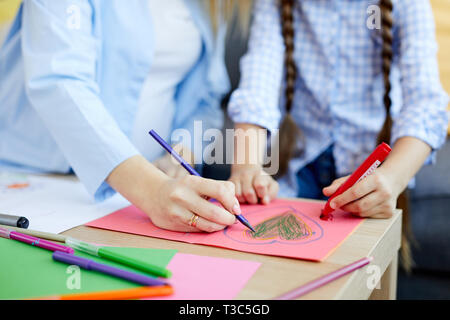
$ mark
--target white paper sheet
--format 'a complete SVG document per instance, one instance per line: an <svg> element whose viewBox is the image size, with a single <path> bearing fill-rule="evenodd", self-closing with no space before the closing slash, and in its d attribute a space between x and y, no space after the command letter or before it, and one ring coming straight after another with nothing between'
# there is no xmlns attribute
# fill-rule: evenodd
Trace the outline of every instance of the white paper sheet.
<svg viewBox="0 0 450 320"><path fill-rule="evenodd" d="M95 203L93 197L89 195L83 185L76 179L64 177L46 176L0 172L0 213L26 217L30 222L29 229L47 232L58 233L62 232L104 216L110 213L130 205L130 203L119 194L101 203Z"/></svg>

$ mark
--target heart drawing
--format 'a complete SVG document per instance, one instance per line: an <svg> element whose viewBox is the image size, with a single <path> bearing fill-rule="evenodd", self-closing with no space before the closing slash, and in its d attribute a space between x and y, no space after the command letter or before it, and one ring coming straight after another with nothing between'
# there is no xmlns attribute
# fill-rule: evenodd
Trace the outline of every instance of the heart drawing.
<svg viewBox="0 0 450 320"><path fill-rule="evenodd" d="M323 230L321 226L310 217L291 208L283 207L284 210L267 212L262 211L258 212L254 212L245 216L252 221L255 232L249 230L239 231L229 230L228 228L224 230L224 234L229 238L240 243L253 244L270 244L274 243L287 244L300 244L307 243L320 239L323 235ZM256 223L260 217L264 217Z"/></svg>

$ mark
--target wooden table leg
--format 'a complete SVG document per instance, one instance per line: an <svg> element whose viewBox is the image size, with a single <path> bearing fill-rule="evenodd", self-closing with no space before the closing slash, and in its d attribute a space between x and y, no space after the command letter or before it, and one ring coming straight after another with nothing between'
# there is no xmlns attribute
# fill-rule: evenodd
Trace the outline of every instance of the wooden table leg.
<svg viewBox="0 0 450 320"><path fill-rule="evenodd" d="M387 268L380 280L380 285L375 288L369 298L371 300L395 300L396 298L397 287L398 267L398 253L396 253L393 259Z"/></svg>

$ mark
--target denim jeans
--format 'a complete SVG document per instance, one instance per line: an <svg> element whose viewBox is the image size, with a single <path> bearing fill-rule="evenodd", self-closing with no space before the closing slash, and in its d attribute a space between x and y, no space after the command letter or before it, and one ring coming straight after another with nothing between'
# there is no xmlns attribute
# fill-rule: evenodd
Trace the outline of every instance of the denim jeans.
<svg viewBox="0 0 450 320"><path fill-rule="evenodd" d="M297 180L299 192L297 196L301 198L305 198L321 200L325 200L328 198L323 195L322 189L330 185L336 178L336 171L333 153L333 146L331 146L326 150L313 161L297 172Z"/></svg>

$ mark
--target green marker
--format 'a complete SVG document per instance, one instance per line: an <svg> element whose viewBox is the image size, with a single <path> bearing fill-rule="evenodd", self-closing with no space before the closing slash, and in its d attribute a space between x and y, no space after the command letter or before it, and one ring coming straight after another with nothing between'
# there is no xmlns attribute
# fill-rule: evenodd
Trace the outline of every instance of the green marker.
<svg viewBox="0 0 450 320"><path fill-rule="evenodd" d="M171 271L165 268L150 264L127 256L110 250L106 247L101 247L97 246L75 239L68 237L65 242L71 248L79 250L90 255L97 256L125 265L138 269L156 276L158 276L166 278L170 278L172 275Z"/></svg>

